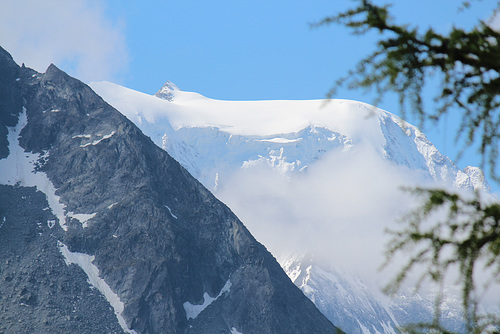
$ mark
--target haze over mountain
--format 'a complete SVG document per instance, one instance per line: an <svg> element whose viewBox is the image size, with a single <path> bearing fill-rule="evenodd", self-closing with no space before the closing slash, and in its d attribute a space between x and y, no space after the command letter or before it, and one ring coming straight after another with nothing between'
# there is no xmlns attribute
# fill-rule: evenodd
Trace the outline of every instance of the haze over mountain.
<svg viewBox="0 0 500 334"><path fill-rule="evenodd" d="M140 127L156 144L169 152L199 180L240 215L250 219L249 223L256 236L273 250L282 251L273 238L275 234L297 246L292 233L283 238L282 234L297 226L300 231L300 240L312 232L312 241L318 243L318 230L331 229L327 243L340 242L345 239L338 229L354 228L349 235L356 235L366 227L371 233L374 225L379 229L404 210L405 196L399 187L417 184L436 184L468 190L489 188L480 169L470 166L461 171L434 147L418 129L389 113L359 102L343 100L283 101L219 101L207 98L195 93L181 91L169 82L156 96L168 96L167 101L109 83L91 83L92 88ZM300 226L308 226L307 231L300 230ZM366 239L361 242L366 247Z"/></svg>
<svg viewBox="0 0 500 334"><path fill-rule="evenodd" d="M336 333L337 329L291 281L265 247L258 243L235 215L196 180L166 152L157 146L130 121L98 96L87 86L52 65L43 74L16 64L8 53L0 47L0 253L3 263L0 269L0 331L8 333L124 333Z"/></svg>
<svg viewBox="0 0 500 334"><path fill-rule="evenodd" d="M174 84L169 82L152 97L111 83L97 82L90 86L142 129L159 146L164 148L247 223L251 232L272 251L290 277L332 322L350 333L394 333L399 320L403 323L428 319L428 306L432 301L417 295L411 307L422 311L411 318L398 311L397 299L391 304L379 291L395 271L378 272L378 268L383 261L384 229L393 226L396 220L414 204L414 199L401 190L401 186L430 185L457 189L489 191L481 169L474 167L459 170L449 158L441 154L420 130L389 113L363 103L345 100L279 101L218 101L190 92L183 92ZM460 312L450 312L451 321L460 322Z"/></svg>
<svg viewBox="0 0 500 334"><path fill-rule="evenodd" d="M349 333L396 333L399 324L429 319L432 297L406 292L390 301L378 292L394 271L377 272L383 259L384 229L393 226L398 217L414 204L414 200L400 190L400 186L437 185L455 189L489 191L481 170L473 166L460 170L431 144L420 130L393 115L363 103L348 100L280 101L219 101L183 91L169 81L154 97L106 82L92 83L90 88L51 65L44 74L16 65L8 53L0 48L0 253L5 264L0 267L0 331L8 332L145 333L334 333L339 327ZM445 318L450 329L463 330L456 299L448 299ZM281 268L275 260L252 234L280 260ZM248 225L250 233L232 211ZM211 192L231 208L224 206Z"/></svg>

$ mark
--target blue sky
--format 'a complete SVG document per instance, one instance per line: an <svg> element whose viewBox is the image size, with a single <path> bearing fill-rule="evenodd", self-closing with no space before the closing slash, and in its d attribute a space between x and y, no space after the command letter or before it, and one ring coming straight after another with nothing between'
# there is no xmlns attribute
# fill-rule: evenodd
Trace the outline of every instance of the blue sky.
<svg viewBox="0 0 500 334"><path fill-rule="evenodd" d="M184 90L195 91L212 98L229 100L294 99L316 99L324 97L335 80L343 75L374 48L376 33L365 36L353 36L345 28L338 26L312 28L308 25L355 4L347 0L233 0L131 1L117 0L49 0L41 2L36 0L6 0L0 6L0 45L13 54L15 60L43 72L51 62L86 82L106 80L152 95L169 79ZM393 9L398 21L426 26L430 24L438 30L445 31L453 24L467 28L482 19L490 18L496 1L472 1L472 9L460 12L456 10L457 0L421 1L400 0L395 2ZM437 127L426 126L425 131L437 147L452 158L456 156L457 148L453 141L455 119L451 116ZM357 100L370 103L374 96L363 91L342 89L335 97ZM471 150L459 163L459 167L479 164L479 158ZM399 114L395 96L389 96L379 107ZM432 105L430 95L427 99L429 109Z"/></svg>

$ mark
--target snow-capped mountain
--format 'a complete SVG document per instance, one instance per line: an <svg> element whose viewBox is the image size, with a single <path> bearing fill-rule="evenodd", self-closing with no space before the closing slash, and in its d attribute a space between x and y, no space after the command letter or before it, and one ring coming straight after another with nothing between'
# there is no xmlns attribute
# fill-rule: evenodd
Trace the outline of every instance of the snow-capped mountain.
<svg viewBox="0 0 500 334"><path fill-rule="evenodd" d="M0 259L0 332L9 333L337 333L337 329L289 279L275 259L249 232L231 210L218 200L165 151L158 147L131 122L84 84L51 65L44 74L17 65L7 52L0 47Z"/></svg>
<svg viewBox="0 0 500 334"><path fill-rule="evenodd" d="M431 291L424 294L415 292L414 289L408 288L398 295L390 302L389 307L392 314L402 323L408 324L425 323L432 319L435 311L435 300L437 291ZM443 327L454 333L466 333L466 327L464 321L464 315L462 307L462 302L460 298L460 291L448 291L447 295L442 301L440 305L440 322ZM491 313L498 313L498 310Z"/></svg>
<svg viewBox="0 0 500 334"><path fill-rule="evenodd" d="M378 292L367 288L358 275L345 273L361 269L363 276L379 281L375 270L382 262L383 229L395 221L409 206L407 196L400 191L400 186L432 184L471 190L489 188L480 169L471 167L460 170L429 141L421 131L392 114L363 103L345 100L277 101L217 101L195 93L182 91L171 83L167 83L154 97L106 82L90 84L96 92L136 124L159 146L166 150L247 223L252 233L274 253L289 276L332 322L350 333L392 333L397 331L397 320L411 321L402 317L395 320L388 305L378 297ZM322 258L319 262L312 262L306 253Z"/></svg>
<svg viewBox="0 0 500 334"><path fill-rule="evenodd" d="M353 146L368 145L385 159L398 166L405 166L435 181L465 189L488 189L482 171L472 166L460 171L447 156L442 155L420 130L389 113L360 102L344 100L276 101L221 101L210 99L196 93L182 91L169 81L154 95L158 98L106 82L95 82L90 85L95 91L135 123L160 146L177 158L195 176L205 185L212 189L222 177L219 173L258 164L265 164L285 172L301 171L330 150L350 150Z"/></svg>
<svg viewBox="0 0 500 334"><path fill-rule="evenodd" d="M280 261L285 271L291 279L315 304L329 319L339 327L345 329L350 333L356 334L371 333L398 333L398 325L384 305L373 294L363 281L350 274L341 272L337 269L320 265L311 256L284 256Z"/></svg>

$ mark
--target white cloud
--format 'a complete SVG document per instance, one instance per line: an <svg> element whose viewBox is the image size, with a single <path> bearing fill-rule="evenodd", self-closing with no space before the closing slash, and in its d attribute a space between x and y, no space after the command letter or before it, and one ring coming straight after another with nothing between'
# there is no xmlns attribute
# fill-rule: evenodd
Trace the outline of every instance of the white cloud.
<svg viewBox="0 0 500 334"><path fill-rule="evenodd" d="M305 173L285 174L264 165L239 170L223 183L216 195L231 208L249 229L251 233L277 257L294 252L307 252L322 262L363 277L368 284L381 288L390 282L408 260L409 253L399 253L383 271L378 271L385 260L385 252L390 236L385 229L401 230L402 226L398 223L404 215L420 205L420 199L401 188L419 186L439 186L429 179L422 178L405 167L397 166L384 159L368 145L360 145L355 149L347 152L331 151L310 166ZM403 286L413 287L423 267L417 267ZM448 282L456 283L457 272L451 270ZM426 224L442 219L447 212L443 211ZM485 275L478 275L475 281L482 282ZM471 192L463 191L462 196L470 196Z"/></svg>
<svg viewBox="0 0 500 334"><path fill-rule="evenodd" d="M121 27L107 18L104 13L104 9L97 1L89 0L47 0L43 1L33 0L5 0L0 6L0 45L10 53L19 64L24 63L38 71L43 72L52 63L71 74L84 81L89 82L93 80L116 80L118 73L124 73L128 63L128 54L124 37Z"/></svg>
<svg viewBox="0 0 500 334"><path fill-rule="evenodd" d="M383 250L389 238L384 229L394 225L397 219L408 210L410 203L409 195L402 191L401 186L409 186L410 175L406 168L397 167L382 159L372 148L358 148L350 152L331 152L310 166L306 172L293 175L286 175L263 166L239 170L224 184L216 195L227 204L248 227L252 234L276 256L291 252L309 252L320 258L341 268L369 277L373 277L384 260Z"/></svg>

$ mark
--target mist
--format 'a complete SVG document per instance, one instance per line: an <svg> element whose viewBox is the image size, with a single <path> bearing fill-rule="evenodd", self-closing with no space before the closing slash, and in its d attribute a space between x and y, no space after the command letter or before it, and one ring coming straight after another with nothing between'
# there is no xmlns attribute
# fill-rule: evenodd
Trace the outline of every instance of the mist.
<svg viewBox="0 0 500 334"><path fill-rule="evenodd" d="M394 166L381 158L379 154L369 147L360 147L347 152L333 151L328 153L307 168L306 172L291 174L284 174L263 165L242 169L233 174L221 187L216 195L230 207L249 229L253 235L277 257L286 254L307 252L319 259L364 276L373 277L384 260L384 246L388 239L385 228L395 227L396 221L410 208L410 197L401 187L415 185L417 181L406 168Z"/></svg>
<svg viewBox="0 0 500 334"><path fill-rule="evenodd" d="M381 266L385 261L385 250L390 237L386 229L401 230L400 223L404 215L421 204L421 200L408 192L405 188L438 186L435 182L402 166L396 166L383 158L368 144L346 152L334 151L328 153L308 167L305 172L285 174L262 164L238 170L222 183L216 195L231 208L249 229L252 234L277 258L296 253L307 253L313 255L316 261L360 277L370 286L379 289L386 287L408 260L406 253L400 253L381 271ZM422 268L416 268L401 288L414 288ZM457 283L457 271L448 276L450 287ZM435 290L436 286L423 284L423 293ZM433 219L442 219L447 213L443 211L434 215ZM484 298L488 302L496 302L495 298Z"/></svg>

